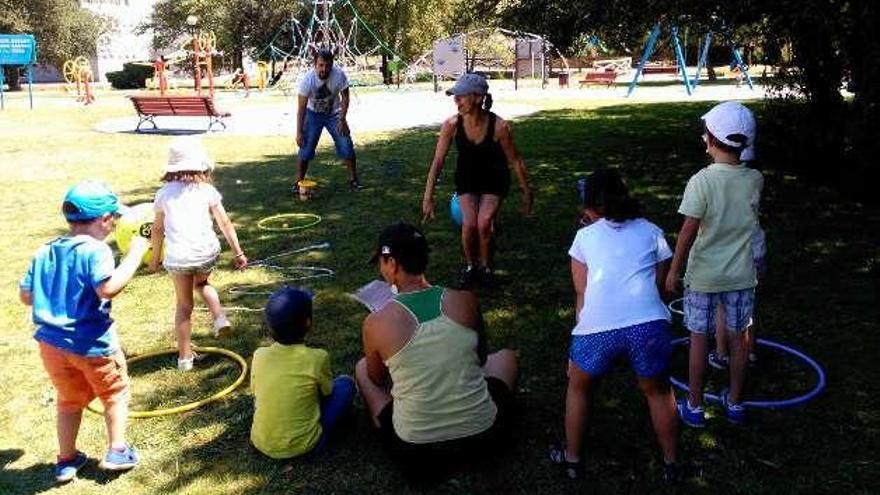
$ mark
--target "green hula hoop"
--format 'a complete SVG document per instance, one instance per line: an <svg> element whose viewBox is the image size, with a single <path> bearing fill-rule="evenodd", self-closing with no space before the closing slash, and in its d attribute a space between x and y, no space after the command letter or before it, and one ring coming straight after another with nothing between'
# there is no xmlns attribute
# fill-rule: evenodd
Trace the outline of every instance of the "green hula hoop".
<svg viewBox="0 0 880 495"><path fill-rule="evenodd" d="M321 216L309 213L284 213L263 218L257 223L257 227L262 230L275 232L282 231L291 231L302 230L319 224L322 220ZM305 219L310 219L309 222L302 225L296 225L289 228L285 223L284 226L278 227L267 225L270 222L282 219Z"/></svg>

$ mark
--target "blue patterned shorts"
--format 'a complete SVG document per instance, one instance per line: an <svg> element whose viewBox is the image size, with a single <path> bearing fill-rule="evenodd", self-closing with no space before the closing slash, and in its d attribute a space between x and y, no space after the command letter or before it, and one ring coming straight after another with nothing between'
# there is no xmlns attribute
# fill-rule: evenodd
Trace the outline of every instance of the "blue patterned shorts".
<svg viewBox="0 0 880 495"><path fill-rule="evenodd" d="M670 342L669 322L665 320L656 320L623 328L591 334L572 336L570 358L581 370L591 375L602 375L607 373L615 359L622 356L627 357L635 374L640 377L657 377L667 372L672 351L672 346Z"/></svg>
<svg viewBox="0 0 880 495"><path fill-rule="evenodd" d="M685 289L683 305L685 326L690 332L702 334L713 331L715 327L715 313L718 305L723 305L725 325L728 330L735 332L745 331L751 320L754 308L755 298L755 292L754 288L716 293L706 293Z"/></svg>

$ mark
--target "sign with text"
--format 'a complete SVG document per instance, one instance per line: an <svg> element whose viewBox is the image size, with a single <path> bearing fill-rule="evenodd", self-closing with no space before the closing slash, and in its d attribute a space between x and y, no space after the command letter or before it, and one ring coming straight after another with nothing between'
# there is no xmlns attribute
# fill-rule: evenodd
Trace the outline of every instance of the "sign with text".
<svg viewBox="0 0 880 495"><path fill-rule="evenodd" d="M18 35L0 34L0 65L30 65L36 63L36 42L33 35Z"/></svg>

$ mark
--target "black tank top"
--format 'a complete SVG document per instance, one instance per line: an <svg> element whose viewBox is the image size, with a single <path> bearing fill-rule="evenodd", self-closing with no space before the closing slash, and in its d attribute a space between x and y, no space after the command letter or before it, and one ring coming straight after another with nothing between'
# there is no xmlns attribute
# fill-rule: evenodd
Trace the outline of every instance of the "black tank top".
<svg viewBox="0 0 880 495"><path fill-rule="evenodd" d="M510 174L506 157L500 143L495 140L495 127L497 116L489 111L488 126L484 139L480 143L475 143L469 140L465 131L462 116L457 117L455 141L458 152L457 165L455 175L456 187L458 194L493 194L505 197L509 188L510 180Z"/></svg>

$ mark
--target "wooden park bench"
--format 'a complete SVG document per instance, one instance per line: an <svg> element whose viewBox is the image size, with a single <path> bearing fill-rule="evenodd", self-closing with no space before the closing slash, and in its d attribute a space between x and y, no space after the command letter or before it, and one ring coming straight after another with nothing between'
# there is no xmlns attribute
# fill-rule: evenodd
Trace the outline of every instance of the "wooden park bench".
<svg viewBox="0 0 880 495"><path fill-rule="evenodd" d="M130 98L140 119L135 131L139 132L142 124L148 122L152 124L154 129L158 129L154 119L159 116L184 116L188 117L199 116L210 117L208 131L212 130L213 124L221 124L225 130L227 125L222 120L232 115L228 112L221 112L215 108L212 98L205 96L131 96Z"/></svg>
<svg viewBox="0 0 880 495"><path fill-rule="evenodd" d="M603 84L609 87L616 81L617 74L614 70L606 70L604 71L587 71L584 79L579 81L579 87L592 84Z"/></svg>
<svg viewBox="0 0 880 495"><path fill-rule="evenodd" d="M646 64L643 69L642 73L646 75L651 74L675 74L679 72L679 68L678 65L658 65Z"/></svg>

